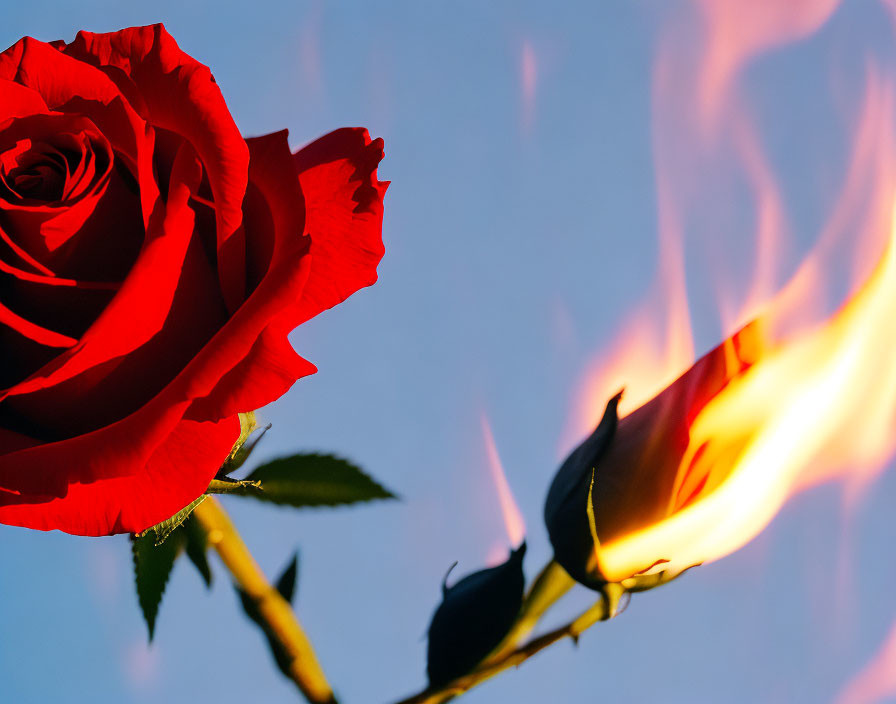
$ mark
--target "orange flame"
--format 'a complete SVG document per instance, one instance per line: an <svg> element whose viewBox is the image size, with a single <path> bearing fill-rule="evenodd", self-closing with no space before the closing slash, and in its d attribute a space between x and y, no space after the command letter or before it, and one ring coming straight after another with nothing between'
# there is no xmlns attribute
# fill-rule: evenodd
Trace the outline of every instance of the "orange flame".
<svg viewBox="0 0 896 704"><path fill-rule="evenodd" d="M722 287L720 313L728 331L755 319L759 340L756 361L707 404L690 424L688 444L664 521L599 546L600 572L610 579L622 579L664 558L654 569L674 571L723 557L747 543L769 523L791 494L824 480L845 479L854 497L875 477L896 450L896 357L896 151L892 78L869 63L863 103L841 192L812 252L777 295L777 267L788 229L788 218L777 182L736 81L746 65L763 51L811 35L837 10L837 0L741 3L733 0L695 0L704 20L705 44L696 66L680 53L681 37L662 43L654 69L654 137L660 236L659 287L653 296L663 303L665 329L645 306L632 317L622 337L588 374L580 416L585 427L592 428L608 397L625 385L623 416L673 380L693 360L685 286L682 247L686 209L701 206L708 165L726 149L735 155L754 194L756 251L754 277L743 296ZM852 294L836 313L825 319L831 279L846 261L851 264ZM687 506L677 505L674 496L702 496Z"/></svg>
<svg viewBox="0 0 896 704"><path fill-rule="evenodd" d="M891 321L896 320L896 220L891 241L872 278L828 324L783 345L769 347L761 360L727 387L704 408L691 425L689 445L681 464L692 477L709 477L704 498L651 527L601 547L600 556L604 574L610 577L631 575L654 560L648 556L669 555L663 568L674 571L723 557L744 545L767 525L791 493L807 482L806 468L815 478L880 466L893 452L892 424L896 417L896 366L891 355L896 338Z"/></svg>
<svg viewBox="0 0 896 704"><path fill-rule="evenodd" d="M481 424L487 452L489 466L498 496L503 519L509 540L512 547L518 547L523 541L525 537L525 523L506 478L490 425L484 413L481 418Z"/></svg>

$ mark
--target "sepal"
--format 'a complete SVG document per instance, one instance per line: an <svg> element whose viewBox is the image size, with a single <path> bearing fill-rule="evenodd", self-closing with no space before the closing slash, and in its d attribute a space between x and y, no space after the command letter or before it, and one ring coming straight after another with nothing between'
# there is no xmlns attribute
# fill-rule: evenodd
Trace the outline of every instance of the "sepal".
<svg viewBox="0 0 896 704"><path fill-rule="evenodd" d="M507 561L497 566L478 571L464 577L451 587L447 587L447 575L442 587L443 600L433 615L428 632L427 673L431 686L438 687L469 672L499 644L512 627L520 611L525 581L522 565L526 547L525 541L517 550L512 551Z"/></svg>

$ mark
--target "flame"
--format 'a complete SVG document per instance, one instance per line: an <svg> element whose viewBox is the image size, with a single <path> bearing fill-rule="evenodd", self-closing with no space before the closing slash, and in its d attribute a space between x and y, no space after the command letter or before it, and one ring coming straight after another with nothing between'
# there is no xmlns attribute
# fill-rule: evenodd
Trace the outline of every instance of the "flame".
<svg viewBox="0 0 896 704"><path fill-rule="evenodd" d="M497 491L503 519L511 546L518 547L525 540L525 523L507 480L494 439L490 425L484 413L481 417L481 422L490 471Z"/></svg>
<svg viewBox="0 0 896 704"><path fill-rule="evenodd" d="M620 412L624 414L638 407L675 379L693 358L688 315L684 315L675 323L657 325L658 315L648 304L639 309L629 320L609 352L595 360L586 372L578 409L574 417L574 426L565 434L572 438L580 436L592 429L603 413L607 399L624 387L625 392L620 402ZM688 310L672 303L667 313L671 314ZM656 331L665 327L665 333Z"/></svg>
<svg viewBox="0 0 896 704"><path fill-rule="evenodd" d="M707 209L706 197L719 173L734 164L753 194L755 257L753 276L743 293L719 274L719 315L728 332L752 321L758 344L750 367L731 381L690 421L689 437L665 520L599 546L600 571L609 579L622 579L662 560L649 571L675 571L723 557L740 548L762 531L792 494L823 481L843 479L852 498L858 497L896 452L896 356L896 155L893 80L869 59L861 108L855 121L849 161L840 190L812 251L783 286L778 269L790 230L784 200L738 81L745 67L765 50L810 36L827 22L838 6L836 0L741 3L734 0L695 0L705 33L701 52L686 54L680 26L660 45L653 78L653 127L660 237L659 285L646 306L636 312L613 347L588 372L579 416L590 429L612 393L625 385L623 417L677 377L693 360L684 272L683 239L691 213ZM844 264L849 269L846 302L832 313L828 309ZM686 505L675 497L699 497ZM703 250L719 246L717 236ZM885 0L893 10L896 0Z"/></svg>
<svg viewBox="0 0 896 704"><path fill-rule="evenodd" d="M761 0L746 3L739 0L697 0L707 36L705 51L698 79L698 105L705 127L716 122L738 74L757 56L774 48L806 37L817 31L831 16L841 0L789 0L783 3L772 0Z"/></svg>
<svg viewBox="0 0 896 704"><path fill-rule="evenodd" d="M159 683L160 657L159 647L147 643L145 639L139 638L131 643L121 654L128 683L136 691L145 692L154 688Z"/></svg>
<svg viewBox="0 0 896 704"><path fill-rule="evenodd" d="M747 176L753 190L756 207L756 263L752 283L739 310L721 310L723 324L730 329L742 327L755 317L765 302L773 295L777 276L777 266L788 228L784 209L775 176L752 125L741 116L733 122L736 148L743 162Z"/></svg>
<svg viewBox="0 0 896 704"><path fill-rule="evenodd" d="M674 380L693 359L693 346L686 288L682 230L668 169L657 168L657 177L660 244L657 282L647 299L628 319L610 350L596 359L587 371L571 436L580 436L593 428L603 413L607 399L624 387L625 391L618 410L624 415L641 405ZM664 73L660 70L655 78L655 86L665 84Z"/></svg>
<svg viewBox="0 0 896 704"><path fill-rule="evenodd" d="M896 0L881 0L882 3L887 11L888 11L895 30L896 30Z"/></svg>
<svg viewBox="0 0 896 704"><path fill-rule="evenodd" d="M874 275L833 319L816 330L782 346L768 349L762 359L730 384L704 408L691 425L689 446L680 466L692 477L709 477L703 499L673 514L658 524L601 547L602 571L609 577L630 575L653 563L649 555L668 555L664 569L674 571L723 557L744 545L768 524L791 493L807 483L807 467L814 478L881 466L893 452L892 424L896 417L896 366L892 357L896 335L891 321L896 320L896 218L891 239Z"/></svg>
<svg viewBox="0 0 896 704"><path fill-rule="evenodd" d="M322 28L325 8L322 2L316 0L309 8L306 16L301 24L300 34L297 42L298 60L298 68L297 75L301 76L303 83L301 89L306 98L312 96L316 97L323 95L323 69L320 39L323 34Z"/></svg>
<svg viewBox="0 0 896 704"><path fill-rule="evenodd" d="M845 686L836 699L836 704L874 704L885 700L896 695L896 624L894 624L881 648L861 671Z"/></svg>
<svg viewBox="0 0 896 704"><path fill-rule="evenodd" d="M522 124L523 132L527 134L531 131L534 123L538 74L538 65L535 51L529 40L523 40L520 56L520 87L522 99Z"/></svg>

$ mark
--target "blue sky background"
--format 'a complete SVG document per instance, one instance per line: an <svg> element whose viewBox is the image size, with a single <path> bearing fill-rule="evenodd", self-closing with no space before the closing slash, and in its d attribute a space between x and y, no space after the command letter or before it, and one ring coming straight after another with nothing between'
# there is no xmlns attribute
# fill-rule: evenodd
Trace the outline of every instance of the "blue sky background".
<svg viewBox="0 0 896 704"><path fill-rule="evenodd" d="M392 180L386 206L384 259L378 284L301 328L292 341L320 370L262 413L275 426L258 450L258 460L302 449L336 450L354 459L403 497L402 502L348 509L299 512L230 499L226 504L265 571L274 576L297 547L302 552L297 609L343 702L350 704L395 700L424 684L424 634L446 567L459 559L459 573L477 568L506 543L480 428L480 413L488 414L508 476L529 527L529 575L551 555L541 520L542 499L564 448L560 446L584 371L656 276L657 214L650 122L650 73L661 27L671 17L694 18L687 2L356 2L54 2L33 0L4 7L0 43L6 47L22 35L71 39L79 28L101 31L162 20L184 49L212 68L238 124L248 137L288 127L295 147L341 125L364 125L387 142L381 178ZM565 642L468 695L470 702L829 702L881 644L895 619L896 478L891 471L877 483L854 520L846 522L838 488L825 486L797 497L759 538L737 554L634 600L623 617L586 633L577 649ZM209 594L186 560L174 572L149 649L133 589L127 538L87 539L0 526L0 701L24 704L55 702L286 702L299 696L274 668L261 637L241 613L223 569ZM784 269L804 255L826 213L845 159L842 121L830 107L828 71L836 70L846 95L858 94L868 54L894 61L888 18L875 1L848 2L816 36L762 58L745 77L788 203L795 243ZM704 229L727 207L717 242L732 254L730 277L746 275L741 249L753 234L748 192L724 200L708 192ZM688 273L697 349L709 349L721 336L705 260L697 243L688 247ZM536 58L537 84L532 114L525 113L519 62L526 42ZM582 589L561 610L572 614L592 597Z"/></svg>

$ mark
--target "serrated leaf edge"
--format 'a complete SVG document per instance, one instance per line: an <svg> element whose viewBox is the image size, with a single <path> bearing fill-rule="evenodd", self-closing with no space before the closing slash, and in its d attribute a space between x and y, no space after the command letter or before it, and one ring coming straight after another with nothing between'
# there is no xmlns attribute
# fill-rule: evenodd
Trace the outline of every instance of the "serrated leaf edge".
<svg viewBox="0 0 896 704"><path fill-rule="evenodd" d="M272 459L257 467L246 477L246 481L260 483L262 492L253 494L240 494L252 496L257 499L283 506L290 506L294 508L333 508L381 500L401 500L400 496L386 487L356 464L352 460L333 453L321 452L301 452ZM331 460L343 463L351 468L372 485L371 488L380 491L380 495L344 501L322 502L297 506L288 502L279 501L264 493L264 481L256 478L256 473L273 464L294 458L294 457Z"/></svg>

